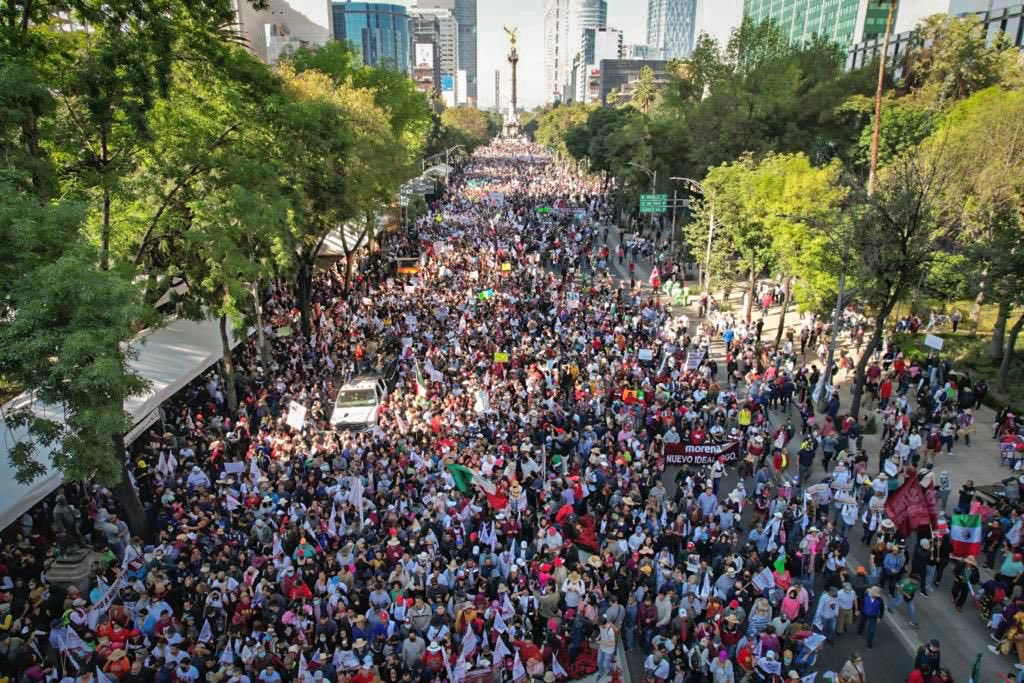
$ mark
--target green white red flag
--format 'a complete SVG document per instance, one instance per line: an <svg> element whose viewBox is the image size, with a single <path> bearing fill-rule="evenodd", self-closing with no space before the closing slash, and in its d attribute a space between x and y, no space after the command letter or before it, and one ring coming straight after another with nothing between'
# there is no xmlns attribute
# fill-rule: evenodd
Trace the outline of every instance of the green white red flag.
<svg viewBox="0 0 1024 683"><path fill-rule="evenodd" d="M953 514L950 535L952 546L952 556L963 558L980 555L982 544L982 528L980 515L964 514Z"/></svg>

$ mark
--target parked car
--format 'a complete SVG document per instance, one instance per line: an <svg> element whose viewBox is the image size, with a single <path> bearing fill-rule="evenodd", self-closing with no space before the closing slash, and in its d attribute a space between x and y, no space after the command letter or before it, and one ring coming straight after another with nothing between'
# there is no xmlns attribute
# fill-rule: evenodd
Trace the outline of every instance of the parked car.
<svg viewBox="0 0 1024 683"><path fill-rule="evenodd" d="M388 393L387 382L381 377L364 375L355 377L340 388L335 399L335 406L330 420L333 428L340 430L362 431L372 429L377 423L380 405Z"/></svg>

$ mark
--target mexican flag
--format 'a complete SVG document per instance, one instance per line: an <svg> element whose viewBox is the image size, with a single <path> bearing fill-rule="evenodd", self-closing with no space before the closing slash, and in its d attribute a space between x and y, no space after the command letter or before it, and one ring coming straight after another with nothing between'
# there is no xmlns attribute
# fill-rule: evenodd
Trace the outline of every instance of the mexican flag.
<svg viewBox="0 0 1024 683"><path fill-rule="evenodd" d="M447 468L453 477L456 488L463 493L469 492L471 486L475 486L481 489L489 496L496 494L497 490L495 485L474 470L459 464L452 463L447 465Z"/></svg>
<svg viewBox="0 0 1024 683"><path fill-rule="evenodd" d="M953 557L964 558L977 555L981 552L982 540L981 515L963 514L953 514L952 519L951 532L952 552Z"/></svg>
<svg viewBox="0 0 1024 683"><path fill-rule="evenodd" d="M422 373L420 365L417 360L415 364L416 378L416 395L420 398L426 398L429 392L427 384Z"/></svg>
<svg viewBox="0 0 1024 683"><path fill-rule="evenodd" d="M971 676L968 683L981 683L980 670L980 663L982 658L982 654L980 652L976 657L972 669Z"/></svg>

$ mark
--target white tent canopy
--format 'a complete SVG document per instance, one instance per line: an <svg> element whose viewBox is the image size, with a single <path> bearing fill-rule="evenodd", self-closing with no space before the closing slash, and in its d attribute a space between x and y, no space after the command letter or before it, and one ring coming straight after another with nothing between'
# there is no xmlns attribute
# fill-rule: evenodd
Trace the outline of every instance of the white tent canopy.
<svg viewBox="0 0 1024 683"><path fill-rule="evenodd" d="M217 319L209 319L198 322L180 319L164 327L143 332L132 341L131 346L135 356L129 365L150 384L147 391L126 401L125 410L131 415L135 428L126 436L129 443L158 419L158 409L162 403L221 358L222 348ZM12 431L4 419L0 424L0 450L3 454L0 460L0 529L6 528L39 501L59 486L62 480L60 473L52 468L49 448L37 443L35 456L48 470L28 485L17 484L9 457L10 451L27 433L22 429ZM59 407L37 405L32 408L38 416L61 420ZM3 406L5 414L25 406L31 399L26 393ZM229 342L232 348L241 340L229 332Z"/></svg>
<svg viewBox="0 0 1024 683"><path fill-rule="evenodd" d="M451 174L455 172L454 168L444 163L440 163L426 170L423 175L432 178L446 178Z"/></svg>
<svg viewBox="0 0 1024 683"><path fill-rule="evenodd" d="M366 233L363 225L348 223L341 229L334 230L327 236L318 253L319 257L341 257L345 255L346 246L349 252L353 251L364 246L366 242ZM386 219L383 215L376 218L378 232L386 225Z"/></svg>

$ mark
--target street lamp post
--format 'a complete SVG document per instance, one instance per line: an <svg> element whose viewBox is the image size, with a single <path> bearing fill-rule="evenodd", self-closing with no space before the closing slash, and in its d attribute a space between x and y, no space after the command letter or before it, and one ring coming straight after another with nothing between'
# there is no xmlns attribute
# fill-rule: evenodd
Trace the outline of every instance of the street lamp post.
<svg viewBox="0 0 1024 683"><path fill-rule="evenodd" d="M443 153L441 152L425 157L421 161L421 171L425 171L427 162L431 160L439 157L444 153L445 161L445 180L447 185L449 179L448 168L449 168L450 156L452 152L461 148L464 148L465 145L461 144L446 149Z"/></svg>
<svg viewBox="0 0 1024 683"><path fill-rule="evenodd" d="M704 294L708 294L709 290L710 274L709 276L710 267L711 249L715 225L714 216L714 194L708 195L703 185L699 181L684 177L671 177L670 180L683 182L689 185L691 189L710 199L709 208L709 231L706 249L706 257L703 275L703 290Z"/></svg>

